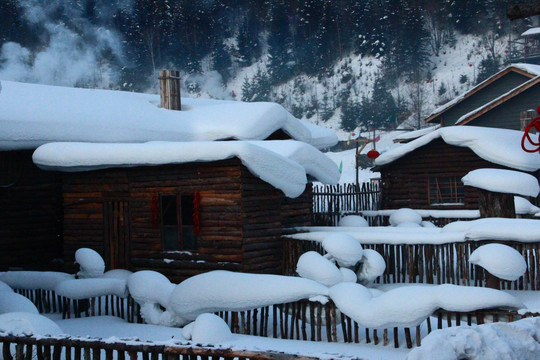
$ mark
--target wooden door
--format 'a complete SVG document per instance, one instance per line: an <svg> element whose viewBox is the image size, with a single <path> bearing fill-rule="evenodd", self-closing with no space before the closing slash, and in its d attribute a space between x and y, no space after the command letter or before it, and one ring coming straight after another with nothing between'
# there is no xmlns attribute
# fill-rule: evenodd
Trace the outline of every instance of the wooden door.
<svg viewBox="0 0 540 360"><path fill-rule="evenodd" d="M127 201L106 201L104 204L104 227L106 266L110 269L129 269L129 246L130 242L129 211L129 206Z"/></svg>

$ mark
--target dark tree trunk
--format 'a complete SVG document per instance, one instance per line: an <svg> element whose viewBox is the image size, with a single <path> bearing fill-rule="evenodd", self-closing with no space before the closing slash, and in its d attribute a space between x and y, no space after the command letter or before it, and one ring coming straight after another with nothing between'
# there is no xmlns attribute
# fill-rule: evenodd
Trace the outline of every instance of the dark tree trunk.
<svg viewBox="0 0 540 360"><path fill-rule="evenodd" d="M500 193L487 191L486 190L478 189L479 199L478 199L480 214L481 218L495 217L512 218L516 217L515 211L514 198L513 194Z"/></svg>

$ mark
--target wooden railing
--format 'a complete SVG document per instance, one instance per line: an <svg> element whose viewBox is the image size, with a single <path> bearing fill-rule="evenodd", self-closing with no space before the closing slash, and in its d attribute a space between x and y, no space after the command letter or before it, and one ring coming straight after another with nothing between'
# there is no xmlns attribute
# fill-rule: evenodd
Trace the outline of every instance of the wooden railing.
<svg viewBox="0 0 540 360"><path fill-rule="evenodd" d="M358 214L363 210L379 210L381 190L378 182L366 182L357 187L355 183L332 185L317 185L313 186L313 213L312 224L322 226L336 226L343 214ZM381 221L382 217L376 216L367 216L366 218L371 226L382 225Z"/></svg>
<svg viewBox="0 0 540 360"><path fill-rule="evenodd" d="M21 360L25 359L52 360L68 359L79 360L99 360L103 359L110 360L116 359L121 360L128 358L132 360L141 359L164 360L223 359L228 360L239 359L268 360L274 359L279 360L291 359L310 360L316 358L270 351L265 352L257 351L199 347L182 344L172 345L166 345L147 342L130 340L129 342L116 339L112 342L106 340L71 337L48 337L16 336L0 333L0 343L2 343L3 360Z"/></svg>
<svg viewBox="0 0 540 360"><path fill-rule="evenodd" d="M417 283L440 284L446 283L459 285L476 286L484 286L486 273L483 268L469 263L468 258L477 247L494 241L483 240L485 241L470 241L458 243L397 245L391 244L361 244L364 248L373 249L383 256L386 262L386 269L383 275L377 279L377 283ZM501 281L501 289L526 290L540 290L540 242L526 243L506 241L497 241L497 243L505 244L517 250L525 259L527 266L525 274L516 281ZM323 255L322 247L319 242L283 238L283 275L295 275L298 258L307 251L317 251Z"/></svg>

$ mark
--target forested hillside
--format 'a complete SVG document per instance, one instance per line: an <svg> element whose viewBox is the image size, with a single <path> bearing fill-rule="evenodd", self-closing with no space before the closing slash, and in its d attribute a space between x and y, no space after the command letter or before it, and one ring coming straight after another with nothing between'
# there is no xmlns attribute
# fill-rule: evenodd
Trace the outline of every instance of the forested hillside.
<svg viewBox="0 0 540 360"><path fill-rule="evenodd" d="M510 49L505 44L509 34L519 34L530 26L529 19L510 23L505 16L507 1L495 0L332 0L1 0L0 5L0 78L43 83L147 91L155 87L156 69L174 68L182 71L184 91L190 96L207 96L248 101L278 101L298 117L321 123L327 121L348 131L372 126L390 128L407 119L419 119L431 108L453 96L452 89L458 92L477 83L504 66ZM432 82L438 72L456 57L461 57L464 64L474 60L474 72L465 72L452 83L443 80ZM436 96L421 95L428 86Z"/></svg>

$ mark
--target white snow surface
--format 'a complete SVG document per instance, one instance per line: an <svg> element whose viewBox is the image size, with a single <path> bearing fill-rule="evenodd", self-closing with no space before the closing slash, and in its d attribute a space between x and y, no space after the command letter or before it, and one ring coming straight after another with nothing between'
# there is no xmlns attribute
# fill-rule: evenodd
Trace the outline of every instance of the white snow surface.
<svg viewBox="0 0 540 360"><path fill-rule="evenodd" d="M408 208L402 208L391 214L389 218L389 223L393 226L397 226L402 223L410 222L418 224L422 223L422 217L419 213L412 209Z"/></svg>
<svg viewBox="0 0 540 360"><path fill-rule="evenodd" d="M8 285L2 281L0 281L0 292L6 291L7 292L13 292L13 289Z"/></svg>
<svg viewBox="0 0 540 360"><path fill-rule="evenodd" d="M20 312L12 312L0 315L0 331L3 332L15 335L60 335L64 333L55 322L47 318L36 313Z"/></svg>
<svg viewBox="0 0 540 360"><path fill-rule="evenodd" d="M223 319L213 314L206 313L198 316L197 317L189 331L183 331L182 335L188 339L192 340L194 343L206 345L207 344L219 344L232 338L232 334L230 329ZM189 333L190 337L186 337Z"/></svg>
<svg viewBox="0 0 540 360"><path fill-rule="evenodd" d="M468 173L461 179L465 186L470 186L494 192L516 194L527 196L536 197L540 191L540 187L536 178L529 174L517 171L500 169L483 168L474 170Z"/></svg>
<svg viewBox="0 0 540 360"><path fill-rule="evenodd" d="M302 142L285 140L287 141L250 142L242 141L204 141L182 142L160 142L109 144L87 143L51 143L41 146L34 152L33 160L40 168L61 171L81 171L113 167L146 166L154 166L166 164L177 164L200 161L204 162L221 160L238 157L251 173L284 192L289 197L297 197L304 191L308 173L324 183L337 184L340 176L337 166L316 148Z"/></svg>
<svg viewBox="0 0 540 360"><path fill-rule="evenodd" d="M540 27L534 27L527 30L521 34L522 38L524 36L528 36L533 35L540 34Z"/></svg>
<svg viewBox="0 0 540 360"><path fill-rule="evenodd" d="M118 91L75 88L29 84L7 81L2 81L2 90L0 94L0 150L32 149L49 142L100 142L105 143L163 141L210 141L227 139L250 140L263 140L276 131L281 129L294 139L309 143L319 148L325 148L337 144L337 136L331 131L296 119L280 105L275 103L247 103L232 101L182 98L182 111L172 111L159 108L159 95L146 94ZM32 97L31 103L23 100L28 97Z"/></svg>
<svg viewBox="0 0 540 360"><path fill-rule="evenodd" d="M537 153L528 153L522 150L521 145L521 139L523 135L522 131L504 129L469 126L451 126L438 129L428 134L408 143L397 146L382 154L376 159L375 164L379 166L388 164L425 145L438 138L442 138L446 143L450 145L470 148L473 152L481 158L492 163L523 171L535 171L540 169L540 158Z"/></svg>
<svg viewBox="0 0 540 360"><path fill-rule="evenodd" d="M493 243L481 246L472 252L469 258L470 263L480 266L496 277L506 280L514 281L520 278L525 272L527 268L527 265L522 255L515 249L506 245Z"/></svg>
<svg viewBox="0 0 540 360"><path fill-rule="evenodd" d="M74 276L70 274L59 272L24 271L11 271L0 274L0 280L15 289L29 289L55 290L57 284L63 281L74 279Z"/></svg>
<svg viewBox="0 0 540 360"><path fill-rule="evenodd" d="M155 271L147 270L143 270L133 273L127 280L127 284L130 296L141 306L148 303L153 304L157 303L166 308L169 306L169 298L176 284L171 283L165 276Z"/></svg>
<svg viewBox="0 0 540 360"><path fill-rule="evenodd" d="M77 279L64 281L58 284L55 290L56 294L72 299L86 299L96 297L111 295L115 295L121 298L128 298L128 293L126 281L127 280L111 278L90 278L86 279Z"/></svg>
<svg viewBox="0 0 540 360"><path fill-rule="evenodd" d="M339 269L342 274L343 280L343 282L357 282L357 276L353 270L343 267L339 268Z"/></svg>
<svg viewBox="0 0 540 360"><path fill-rule="evenodd" d="M389 290L376 297L365 287L359 284L349 283L341 283L330 288L329 295L341 312L347 315L364 327L373 328L412 327L418 325L428 317L436 310L440 308L450 311L466 312L486 308L499 307L520 308L524 305L517 299L511 295L502 291L487 288L458 286L449 284L433 286L412 285Z"/></svg>
<svg viewBox="0 0 540 360"><path fill-rule="evenodd" d="M346 226L363 227L367 227L370 225L369 224L366 219L365 220L362 216L356 215L349 215L342 217L339 221L338 226Z"/></svg>
<svg viewBox="0 0 540 360"><path fill-rule="evenodd" d="M370 249L364 249L362 261L362 264L360 268L357 273L357 277L359 282L364 285L368 285L372 283L375 279L383 274L386 268L386 264L384 258L377 251Z"/></svg>
<svg viewBox="0 0 540 360"><path fill-rule="evenodd" d="M540 221L533 219L492 218L484 218L470 221L458 221L450 223L442 228L443 233L448 232L465 232L465 240L501 240L527 242L534 242L540 240Z"/></svg>
<svg viewBox="0 0 540 360"><path fill-rule="evenodd" d="M185 280L174 289L170 297L170 307L178 315L188 320L195 320L197 316L203 313L212 313L225 310L234 311L242 311L279 303L286 303L321 295L328 295L328 287L308 279L275 275L238 273L226 271L213 271L194 276Z"/></svg>
<svg viewBox="0 0 540 360"><path fill-rule="evenodd" d="M523 215L532 215L536 214L540 212L540 208L534 205L528 200L522 197L518 196L514 196L514 202L516 214Z"/></svg>
<svg viewBox="0 0 540 360"><path fill-rule="evenodd" d="M425 218L477 218L481 216L479 210L449 210L427 209L412 209ZM366 216L389 216L400 210L398 209L385 209L381 210L366 210L360 212Z"/></svg>
<svg viewBox="0 0 540 360"><path fill-rule="evenodd" d="M536 359L540 358L540 317L523 319L515 322L507 323L502 322L480 325L452 327L434 331L424 338L421 346L413 349L407 356L406 360L431 360L436 355L437 360L453 360L464 359L487 360L498 359L513 360Z"/></svg>
<svg viewBox="0 0 540 360"><path fill-rule="evenodd" d="M27 298L19 294L12 292L2 291L0 294L0 314L3 314L13 312L22 312L35 314L39 313L35 305Z"/></svg>
<svg viewBox="0 0 540 360"><path fill-rule="evenodd" d="M312 280L329 287L334 285L343 281L343 276L339 268L335 264L318 253L314 251L308 251L300 256L297 263L296 271L300 277Z"/></svg>
<svg viewBox="0 0 540 360"><path fill-rule="evenodd" d="M94 278L103 276L105 268L105 263L103 259L99 253L92 249L88 248L79 248L75 253L75 263L79 264L80 270L77 274L79 278Z"/></svg>
<svg viewBox="0 0 540 360"><path fill-rule="evenodd" d="M322 242L322 246L325 251L333 257L340 266L347 267L353 267L362 259L363 253L363 249L360 243L350 235L343 233L334 233L328 235Z"/></svg>
<svg viewBox="0 0 540 360"><path fill-rule="evenodd" d="M103 274L103 278L117 279L126 280L134 273L130 271L123 269L113 269L108 271Z"/></svg>

